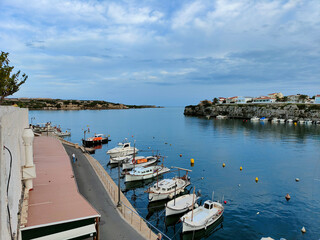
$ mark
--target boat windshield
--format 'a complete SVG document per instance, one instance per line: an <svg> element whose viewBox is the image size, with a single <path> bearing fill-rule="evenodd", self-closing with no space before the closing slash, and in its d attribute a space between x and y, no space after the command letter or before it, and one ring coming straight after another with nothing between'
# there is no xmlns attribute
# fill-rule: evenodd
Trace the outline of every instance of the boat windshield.
<svg viewBox="0 0 320 240"><path fill-rule="evenodd" d="M204 208L209 209L213 208L212 207L210 203L210 205L207 203L205 203L204 206Z"/></svg>

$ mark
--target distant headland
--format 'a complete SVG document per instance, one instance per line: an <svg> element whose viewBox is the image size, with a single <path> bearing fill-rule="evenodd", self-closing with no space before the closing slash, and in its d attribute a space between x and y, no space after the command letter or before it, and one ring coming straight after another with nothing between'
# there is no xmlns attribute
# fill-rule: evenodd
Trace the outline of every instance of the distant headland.
<svg viewBox="0 0 320 240"><path fill-rule="evenodd" d="M61 99L41 98L6 98L2 104L3 105L14 105L23 108L27 108L31 110L92 110L115 109L130 109L151 108L160 108L159 106L149 105L129 105L98 100L65 100Z"/></svg>

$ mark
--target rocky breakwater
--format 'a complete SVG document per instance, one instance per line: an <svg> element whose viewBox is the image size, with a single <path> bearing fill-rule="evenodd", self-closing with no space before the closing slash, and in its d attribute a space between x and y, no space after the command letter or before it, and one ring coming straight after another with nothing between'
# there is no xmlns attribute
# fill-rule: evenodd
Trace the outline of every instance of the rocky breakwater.
<svg viewBox="0 0 320 240"><path fill-rule="evenodd" d="M215 117L219 115L225 115L231 118L249 119L255 116L259 117L291 119L295 121L303 119L304 120L320 121L320 104L304 104L282 103L260 104L213 104L208 101L204 101L197 105L186 106L184 111L184 115L189 116L206 116Z"/></svg>

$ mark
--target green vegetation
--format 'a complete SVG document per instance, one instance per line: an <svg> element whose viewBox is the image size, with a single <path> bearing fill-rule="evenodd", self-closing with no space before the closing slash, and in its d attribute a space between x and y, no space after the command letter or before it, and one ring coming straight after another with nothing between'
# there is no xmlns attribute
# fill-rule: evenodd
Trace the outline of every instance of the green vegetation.
<svg viewBox="0 0 320 240"><path fill-rule="evenodd" d="M9 62L10 62L8 58L9 53L6 53L1 51L0 60L0 103L4 102L4 98L13 94L18 91L21 85L26 82L26 81L28 77L24 72L20 78L20 70L16 73L11 73L14 67L13 66L9 66Z"/></svg>

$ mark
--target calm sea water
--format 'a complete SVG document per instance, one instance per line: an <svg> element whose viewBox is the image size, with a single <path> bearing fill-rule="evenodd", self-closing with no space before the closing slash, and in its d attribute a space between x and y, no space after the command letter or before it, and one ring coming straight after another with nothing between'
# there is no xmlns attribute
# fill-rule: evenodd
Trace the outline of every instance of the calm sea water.
<svg viewBox="0 0 320 240"><path fill-rule="evenodd" d="M115 147L117 143L126 138L130 141L136 140L136 147L142 151L139 155L151 155L151 149L158 150L161 154L166 156L165 165L182 167L192 169L191 178L193 184L188 189L194 186L201 191L204 200L211 198L213 190L215 200L223 199L227 201L222 225L213 226L206 231L199 232L196 236L181 235L181 223L175 224L178 219L168 219L165 225L163 203L148 205L148 196L144 191L155 182L153 180L142 184L125 185L121 179L121 186L127 197L142 216L146 218L172 238L177 239L183 238L208 239L258 239L269 236L276 239L284 238L288 239L320 239L320 126L312 125L295 125L244 122L240 120L221 120L187 117L183 115L183 108L164 108L160 109L114 110L50 111L30 111L29 117L35 123L51 121L55 125L61 125L64 130L71 129L72 136L66 140L80 143L84 130L90 128L91 133L86 136L96 133L103 133L109 135L112 141L105 145L93 155L103 165L113 178L117 180L117 168L108 165L109 159L105 152L109 149ZM291 196L291 200L287 202L284 197L288 192ZM302 234L300 230L304 226L308 233ZM194 167L190 166L191 157L195 160ZM169 173L165 177L173 177L174 173ZM259 183L255 182L255 177L259 177ZM299 178L300 182L296 182L295 178ZM242 165L243 171L239 170ZM226 166L222 167L223 162Z"/></svg>

